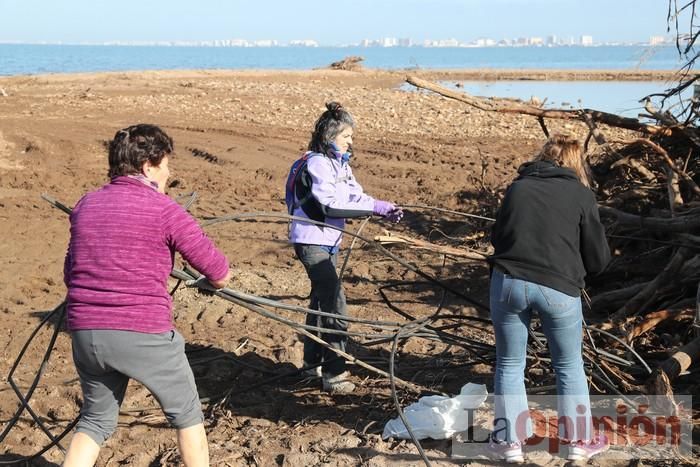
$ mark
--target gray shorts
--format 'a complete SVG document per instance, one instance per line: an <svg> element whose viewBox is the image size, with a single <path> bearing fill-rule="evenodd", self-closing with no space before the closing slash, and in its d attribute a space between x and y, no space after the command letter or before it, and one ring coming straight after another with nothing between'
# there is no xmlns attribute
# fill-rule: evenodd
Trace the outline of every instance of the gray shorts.
<svg viewBox="0 0 700 467"><path fill-rule="evenodd" d="M186 428L203 422L203 416L193 374L184 351L184 338L175 330L157 334L112 330L81 330L72 332L73 359L80 378L84 401L76 431L85 433L100 445L113 433L117 425L119 410L130 378L140 382L152 393L159 403L168 421L177 429Z"/></svg>

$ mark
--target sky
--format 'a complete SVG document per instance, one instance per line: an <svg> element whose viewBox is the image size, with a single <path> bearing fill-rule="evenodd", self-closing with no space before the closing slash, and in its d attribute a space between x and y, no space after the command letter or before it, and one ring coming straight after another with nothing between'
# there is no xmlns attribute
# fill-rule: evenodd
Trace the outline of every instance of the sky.
<svg viewBox="0 0 700 467"><path fill-rule="evenodd" d="M561 37L591 35L596 42L625 41L647 41L651 35L666 35L666 17L668 5L667 0L351 0L341 1L321 0L12 0L0 0L0 41L43 42L174 41L200 41L226 39L264 40L273 39L285 43L291 40L312 39L323 45L355 44L364 39L378 39L384 37L410 38L419 42L428 39L455 39L466 42L481 38L496 39L555 35Z"/></svg>

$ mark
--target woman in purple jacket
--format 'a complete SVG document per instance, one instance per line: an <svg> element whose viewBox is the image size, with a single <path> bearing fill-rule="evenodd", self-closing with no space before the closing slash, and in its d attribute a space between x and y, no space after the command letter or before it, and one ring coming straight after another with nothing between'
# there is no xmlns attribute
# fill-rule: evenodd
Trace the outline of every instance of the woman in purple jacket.
<svg viewBox="0 0 700 467"><path fill-rule="evenodd" d="M172 300L166 288L176 250L217 288L223 287L230 278L229 263L188 213L164 192L169 173L167 156L173 152L173 140L157 126L140 124L118 131L109 147L109 183L98 190L87 194L78 202L71 214L71 236L64 268L64 278L67 288L67 325L72 337L74 362L80 379L83 397L80 420L66 456L63 466L93 466L101 445L116 428L119 410L130 378L140 381L157 399L167 419L176 429L181 456L186 466L207 466L209 459L202 413L194 378L184 351L184 339L174 328L172 320Z"/></svg>
<svg viewBox="0 0 700 467"><path fill-rule="evenodd" d="M379 215L397 223L403 216L401 209L387 201L377 200L366 194L353 175L350 164L352 140L355 123L351 114L335 101L326 105L327 109L317 120L308 148L308 161L294 189L296 200L291 213L295 216L307 218L343 228L346 218ZM290 231L290 242L294 244L296 255L304 266L311 282L311 301L310 308L342 316L347 316L345 296L336 269L338 252L343 234L338 230L301 221L293 220ZM325 391L344 394L351 393L356 387L349 379L345 359L307 337L304 343L304 366L314 365L323 362L322 369L323 386ZM306 324L341 331L347 330L347 322L340 319L307 314ZM322 332L321 337L333 347L342 351L346 350L347 336ZM312 371L311 376L318 376L318 372Z"/></svg>

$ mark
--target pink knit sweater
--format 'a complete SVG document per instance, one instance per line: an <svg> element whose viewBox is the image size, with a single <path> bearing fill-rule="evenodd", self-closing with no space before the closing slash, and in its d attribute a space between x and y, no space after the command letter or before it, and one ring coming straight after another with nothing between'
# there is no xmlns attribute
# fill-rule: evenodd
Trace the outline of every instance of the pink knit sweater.
<svg viewBox="0 0 700 467"><path fill-rule="evenodd" d="M134 178L117 177L102 188L86 195L78 202L71 215L71 236L64 268L64 279L68 289L67 322L68 330L102 329L125 330L149 333L159 333L172 330L172 301L167 289L167 279L173 266L174 252L178 251L190 265L212 280L221 280L226 276L229 266L227 259L214 245L191 216L173 200Z"/></svg>

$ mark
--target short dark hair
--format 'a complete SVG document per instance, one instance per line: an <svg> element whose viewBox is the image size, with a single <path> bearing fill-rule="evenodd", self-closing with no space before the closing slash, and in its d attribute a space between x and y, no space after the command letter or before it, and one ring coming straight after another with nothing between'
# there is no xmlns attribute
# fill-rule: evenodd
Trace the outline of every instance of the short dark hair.
<svg viewBox="0 0 700 467"><path fill-rule="evenodd" d="M149 124L136 124L118 131L109 145L109 177L140 174L144 163L148 161L154 166L158 166L165 156L173 152L173 139L157 126Z"/></svg>
<svg viewBox="0 0 700 467"><path fill-rule="evenodd" d="M320 116L316 122L308 148L309 151L326 154L330 148L330 144L345 127L354 128L355 124L354 120L351 114L337 102L331 102L326 104L327 110Z"/></svg>

